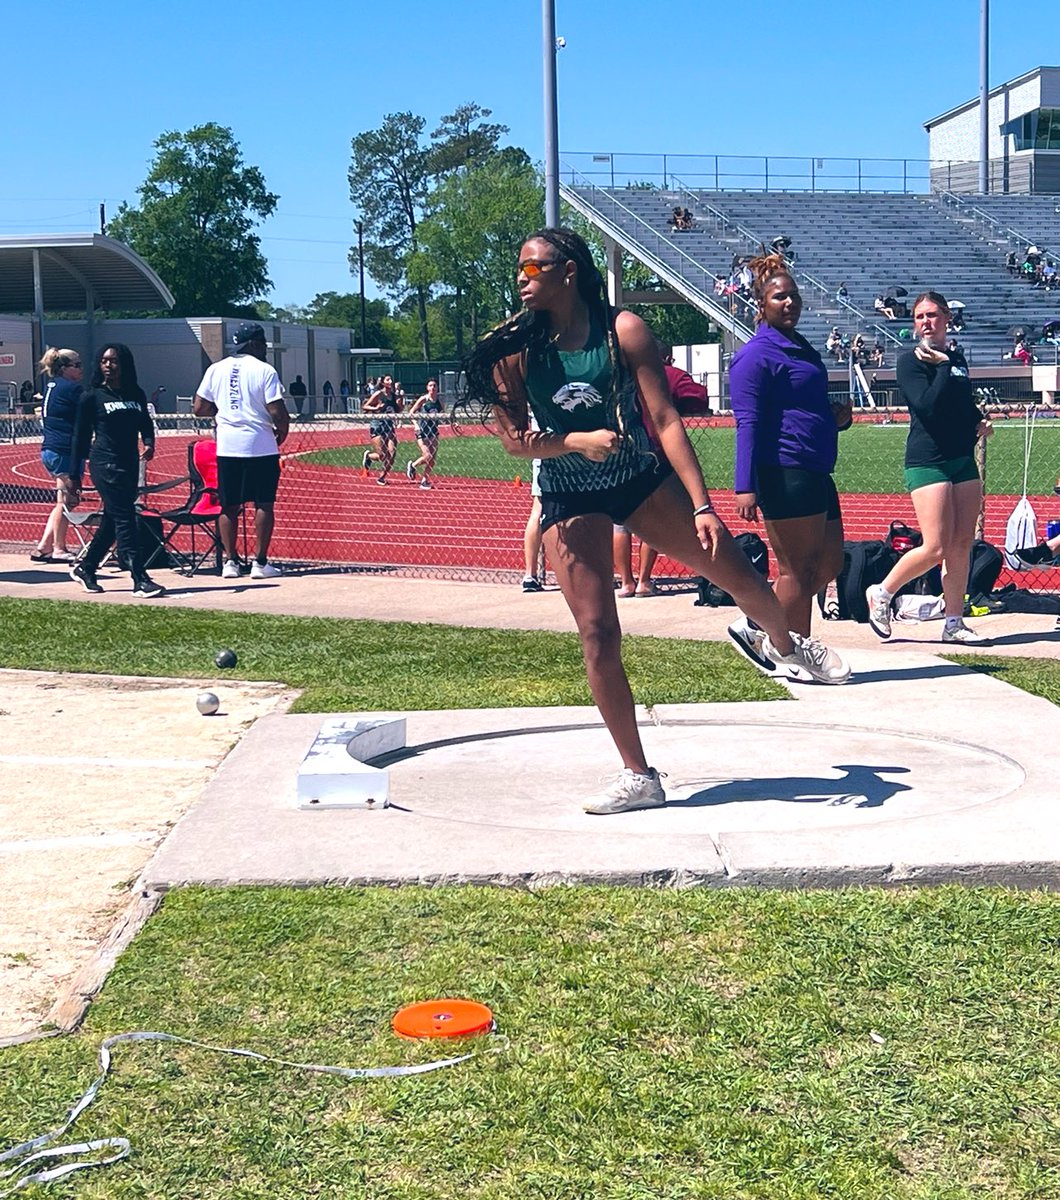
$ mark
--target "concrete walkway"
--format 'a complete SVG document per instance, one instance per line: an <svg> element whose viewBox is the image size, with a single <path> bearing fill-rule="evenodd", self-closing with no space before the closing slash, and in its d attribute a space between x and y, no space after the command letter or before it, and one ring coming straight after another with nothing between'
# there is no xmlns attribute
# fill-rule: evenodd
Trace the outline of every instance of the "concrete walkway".
<svg viewBox="0 0 1060 1200"><path fill-rule="evenodd" d="M790 684L792 702L664 706L640 713L650 759L668 775L666 808L603 818L582 814L580 802L618 762L593 708L408 713L408 750L390 759L392 808L382 811L298 811L294 804L294 772L319 727L320 717L276 713L261 718L222 764L200 801L172 832L147 868L146 882L162 888L186 883L484 881L537 885L554 881L602 881L664 884L815 884L953 880L1053 885L1060 876L1060 833L1053 812L1057 791L1050 757L1040 750L1060 743L1060 708L937 657L940 623L906 627L881 645L865 626L821 623L818 633L849 656L857 678L843 689ZM516 587L318 572L258 584L203 576L190 581L159 571L173 595L157 603L203 608L569 631L572 622L558 593L523 595ZM734 610L699 609L688 593L620 602L626 632L659 636L721 638ZM88 598L56 568L31 566L24 557L0 556L0 595L58 597L96 603L133 602L126 576L103 577L106 595ZM987 654L1058 657L1054 617L1013 615L984 618L978 626L995 639Z"/></svg>

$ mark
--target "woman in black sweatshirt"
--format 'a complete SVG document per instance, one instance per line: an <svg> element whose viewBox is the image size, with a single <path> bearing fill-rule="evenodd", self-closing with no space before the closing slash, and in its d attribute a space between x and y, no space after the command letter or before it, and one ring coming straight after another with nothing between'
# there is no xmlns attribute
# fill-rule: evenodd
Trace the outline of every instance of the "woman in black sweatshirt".
<svg viewBox="0 0 1060 1200"><path fill-rule="evenodd" d="M960 349L945 349L950 310L943 295L930 290L917 297L913 309L914 328L921 339L915 348L900 355L896 367L897 384L911 415L905 455L905 480L923 536L922 545L906 551L881 584L867 588L870 627L882 638L890 637L891 601L900 588L941 561L945 611L944 642L969 645L982 644L987 640L962 622L971 550L984 490L973 453L978 440L992 434L992 426L975 402L967 364Z"/></svg>
<svg viewBox="0 0 1060 1200"><path fill-rule="evenodd" d="M88 592L103 592L96 578L98 567L116 540L120 559L131 568L135 596L146 598L163 595L165 590L149 578L144 569L137 531L135 503L139 488L139 462L154 457L154 428L144 393L138 384L134 359L127 345L110 342L99 351L88 388L83 393L76 417L74 441L74 461L88 459L93 483L102 501L103 517L82 559L71 568L71 575Z"/></svg>

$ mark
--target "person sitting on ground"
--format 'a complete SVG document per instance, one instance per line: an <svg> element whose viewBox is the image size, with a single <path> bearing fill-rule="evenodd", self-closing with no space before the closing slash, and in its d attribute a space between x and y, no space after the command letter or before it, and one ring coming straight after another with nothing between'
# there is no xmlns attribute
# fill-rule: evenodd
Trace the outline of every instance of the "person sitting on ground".
<svg viewBox="0 0 1060 1200"><path fill-rule="evenodd" d="M1060 566L1060 535L1046 539L1034 546L1015 550L1015 556L1025 563L1029 565Z"/></svg>
<svg viewBox="0 0 1060 1200"><path fill-rule="evenodd" d="M873 303L874 310L883 316L887 321L895 321L897 316L893 308L888 306L882 293L876 296Z"/></svg>

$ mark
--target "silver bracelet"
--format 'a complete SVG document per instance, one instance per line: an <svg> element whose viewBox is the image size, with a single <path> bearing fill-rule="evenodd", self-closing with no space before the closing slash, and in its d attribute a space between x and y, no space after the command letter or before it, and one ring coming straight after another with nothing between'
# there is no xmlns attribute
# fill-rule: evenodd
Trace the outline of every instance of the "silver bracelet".
<svg viewBox="0 0 1060 1200"><path fill-rule="evenodd" d="M715 512L712 503L709 502L694 509L693 515L696 516L703 514Z"/></svg>

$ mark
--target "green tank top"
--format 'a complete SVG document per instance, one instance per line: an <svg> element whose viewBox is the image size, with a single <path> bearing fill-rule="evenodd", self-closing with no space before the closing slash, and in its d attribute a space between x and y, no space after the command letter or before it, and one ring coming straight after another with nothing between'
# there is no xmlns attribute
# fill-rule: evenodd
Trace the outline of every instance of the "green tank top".
<svg viewBox="0 0 1060 1200"><path fill-rule="evenodd" d="M540 482L541 492L579 492L617 486L654 467L655 459L640 413L636 387L631 377L620 381L616 396L612 396L612 374L606 339L594 323L584 348L562 352L551 347L543 353L528 354L525 383L532 413L541 431L553 433L585 432L606 429L626 433L617 452L601 463L593 462L577 452L541 460Z"/></svg>

